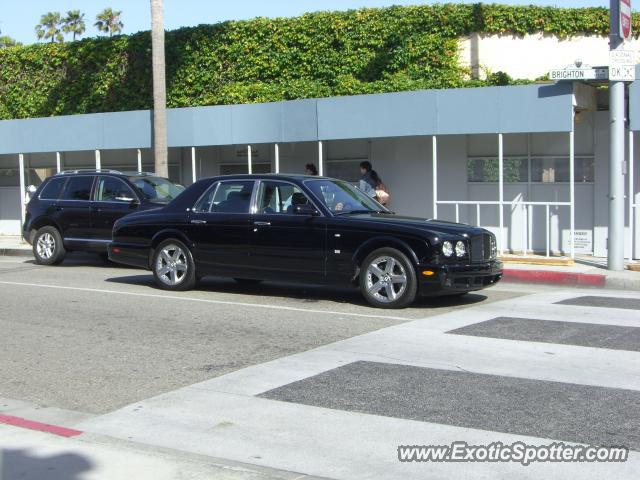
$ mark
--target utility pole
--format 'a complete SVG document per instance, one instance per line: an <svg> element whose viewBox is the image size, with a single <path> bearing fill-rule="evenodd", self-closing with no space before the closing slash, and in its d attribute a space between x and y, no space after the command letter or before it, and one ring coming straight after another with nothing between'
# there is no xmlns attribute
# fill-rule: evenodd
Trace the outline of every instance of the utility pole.
<svg viewBox="0 0 640 480"><path fill-rule="evenodd" d="M153 82L153 134L155 169L155 174L164 177L168 177L166 106L165 50L164 39L164 9L163 0L151 0L152 36L152 60Z"/></svg>
<svg viewBox="0 0 640 480"><path fill-rule="evenodd" d="M610 65L609 69L610 115L610 147L609 170L609 214L608 237L608 270L619 271L624 270L624 222L625 214L624 191L625 159L625 83L613 60L624 55L625 38L631 37L631 9L630 0L610 0Z"/></svg>

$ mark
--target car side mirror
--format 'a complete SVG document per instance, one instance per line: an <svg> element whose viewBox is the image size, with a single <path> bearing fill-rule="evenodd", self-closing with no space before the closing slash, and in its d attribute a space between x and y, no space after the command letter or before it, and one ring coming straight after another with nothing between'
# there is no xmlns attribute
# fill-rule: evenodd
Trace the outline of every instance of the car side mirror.
<svg viewBox="0 0 640 480"><path fill-rule="evenodd" d="M303 204L301 205L296 205L294 209L295 214L300 215L316 216L320 214L319 213L314 206L313 206L309 204Z"/></svg>

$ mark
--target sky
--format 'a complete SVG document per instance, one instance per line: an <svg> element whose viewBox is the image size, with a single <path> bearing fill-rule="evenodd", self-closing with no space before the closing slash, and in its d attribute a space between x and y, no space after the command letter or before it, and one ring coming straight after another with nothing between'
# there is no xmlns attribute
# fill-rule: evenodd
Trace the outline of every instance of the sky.
<svg viewBox="0 0 640 480"><path fill-rule="evenodd" d="M432 1L418 0L233 0L165 0L165 29L170 30L181 27L231 20L249 19L258 16L271 17L299 15L303 13L321 10L344 10L363 7L379 7L393 5L414 5L436 3ZM18 1L0 0L0 32L26 44L37 42L34 28L38 24L41 15L50 11L58 11L63 13L69 10L78 9L85 13L85 19L87 30L84 37L98 35L93 25L97 13L108 7L122 11L123 33L127 34L149 29L150 21L150 0L34 0ZM496 3L516 5L551 5L567 7L608 6L609 0L492 0ZM441 3L475 3L480 0L441 0Z"/></svg>

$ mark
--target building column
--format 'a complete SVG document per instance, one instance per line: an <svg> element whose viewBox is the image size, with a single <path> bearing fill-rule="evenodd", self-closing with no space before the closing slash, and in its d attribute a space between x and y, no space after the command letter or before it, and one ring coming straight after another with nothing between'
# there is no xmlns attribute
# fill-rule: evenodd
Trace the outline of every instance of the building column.
<svg viewBox="0 0 640 480"><path fill-rule="evenodd" d="M503 139L503 135L501 132L498 136L498 141L499 153L498 157L499 163L499 226L500 248L499 246L500 255L504 255L504 207L504 181L503 170L504 164Z"/></svg>
<svg viewBox="0 0 640 480"><path fill-rule="evenodd" d="M570 165L570 180L569 178L570 186L570 256L573 260L575 257L575 141L575 134L572 126L572 130L569 135L570 141L570 153L569 157Z"/></svg>
<svg viewBox="0 0 640 480"><path fill-rule="evenodd" d="M20 199L21 219L20 231L22 231L22 228L25 222L26 215L25 206L26 195L25 182L24 159L24 154L19 154L18 160L19 166L20 195Z"/></svg>
<svg viewBox="0 0 640 480"><path fill-rule="evenodd" d="M275 172L276 174L280 173L280 161L279 144L276 143L274 146L274 150L275 168Z"/></svg>
<svg viewBox="0 0 640 480"><path fill-rule="evenodd" d="M433 218L437 220L438 214L438 181L437 177L438 173L438 159L437 142L437 138L434 134L432 137L432 180L433 202Z"/></svg>
<svg viewBox="0 0 640 480"><path fill-rule="evenodd" d="M100 150L95 149L95 160L96 170L100 170L101 168L101 161Z"/></svg>
<svg viewBox="0 0 640 480"><path fill-rule="evenodd" d="M56 152L56 173L60 173L61 171L62 165L61 158L61 154L60 152Z"/></svg>
<svg viewBox="0 0 640 480"><path fill-rule="evenodd" d="M634 133L631 129L628 133L628 166L627 170L628 178L628 201L629 229L628 233L629 245L629 254L628 256L629 262L633 262L634 244L634 220L635 215L634 208L634 201L635 199L634 188Z"/></svg>
<svg viewBox="0 0 640 480"><path fill-rule="evenodd" d="M323 147L323 143L322 141L318 141L318 170L319 176L324 176L324 162Z"/></svg>
<svg viewBox="0 0 640 480"><path fill-rule="evenodd" d="M137 149L137 169L140 174L142 171L142 156L141 149Z"/></svg>
<svg viewBox="0 0 640 480"><path fill-rule="evenodd" d="M192 179L192 183L194 183L197 181L196 160L196 149L195 147L191 147L191 159Z"/></svg>
<svg viewBox="0 0 640 480"><path fill-rule="evenodd" d="M251 174L252 174L252 150L250 145L247 146L248 158L248 173Z"/></svg>

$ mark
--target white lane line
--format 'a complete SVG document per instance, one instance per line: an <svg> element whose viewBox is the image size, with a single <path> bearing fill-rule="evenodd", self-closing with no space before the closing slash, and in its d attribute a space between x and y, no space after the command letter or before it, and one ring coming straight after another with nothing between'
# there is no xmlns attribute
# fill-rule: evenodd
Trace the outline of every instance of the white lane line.
<svg viewBox="0 0 640 480"><path fill-rule="evenodd" d="M56 289L89 292L134 296L150 298L169 299L223 305L248 307L264 309L281 310L308 313L369 318L373 318L404 321L413 321L414 319L405 317L343 312L328 310L319 310L273 305L259 304L243 302L226 301L169 295L152 294L109 290L80 287L74 287L54 285L32 283L0 281L0 284L6 285Z"/></svg>

